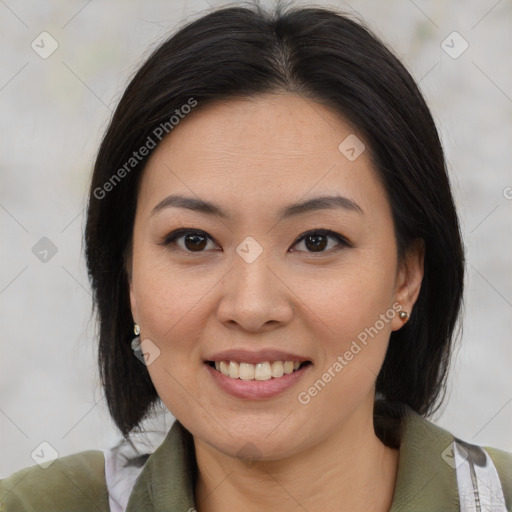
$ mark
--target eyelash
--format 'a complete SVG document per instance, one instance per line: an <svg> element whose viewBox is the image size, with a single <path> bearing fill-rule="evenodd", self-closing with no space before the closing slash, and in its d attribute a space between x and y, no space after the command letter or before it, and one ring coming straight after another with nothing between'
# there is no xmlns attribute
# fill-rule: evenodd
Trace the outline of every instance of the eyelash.
<svg viewBox="0 0 512 512"><path fill-rule="evenodd" d="M340 234L330 230L320 228L308 231L302 234L296 239L292 245L292 247L301 242L309 236L314 235L324 235L339 242L339 245L333 249L338 250L344 247L352 247L349 241ZM179 239L189 234L193 234L203 236L215 243L216 243L207 233L201 230L188 228L180 228L167 235L159 244L163 246L168 247ZM305 252L313 255L320 254L320 255L332 252L333 248L327 250L317 252L311 251L297 251L300 252ZM203 250L199 251L191 251L178 247L177 249L173 248L173 250L182 250L191 255L200 254L206 251Z"/></svg>

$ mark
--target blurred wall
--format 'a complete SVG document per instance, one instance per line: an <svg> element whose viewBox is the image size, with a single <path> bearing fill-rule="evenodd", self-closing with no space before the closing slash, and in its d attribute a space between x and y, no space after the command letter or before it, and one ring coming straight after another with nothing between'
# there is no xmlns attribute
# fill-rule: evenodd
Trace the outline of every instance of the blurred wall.
<svg viewBox="0 0 512 512"><path fill-rule="evenodd" d="M200 11L222 5L214 0L180 1L126 1L0 1L0 234L0 340L0 478L35 462L30 455L48 444L61 456L88 449L102 449L115 444L117 433L107 411L96 371L95 327L91 317L91 297L82 254L82 237L87 187L96 150L116 102L143 57L182 22L198 17ZM451 1L389 0L385 2L357 0L350 2L311 2L307 4L332 5L360 15L395 51L416 78L432 110L442 136L461 219L467 252L467 280L463 341L453 365L446 407L433 420L467 441L512 450L512 260L512 58L512 3L508 0Z"/></svg>

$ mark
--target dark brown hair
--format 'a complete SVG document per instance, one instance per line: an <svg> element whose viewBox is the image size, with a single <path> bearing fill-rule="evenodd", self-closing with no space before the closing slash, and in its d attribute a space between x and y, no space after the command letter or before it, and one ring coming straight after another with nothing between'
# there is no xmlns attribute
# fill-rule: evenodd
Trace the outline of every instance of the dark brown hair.
<svg viewBox="0 0 512 512"><path fill-rule="evenodd" d="M402 257L411 240L422 238L425 244L424 276L418 300L408 323L400 330L392 333L386 357L376 383L376 391L384 404L404 403L425 417L436 410L443 398L454 333L462 300L464 264L460 230L448 179L442 147L430 112L413 78L386 46L360 21L327 8L278 6L269 11L252 4L214 10L187 24L159 46L142 65L127 87L115 111L98 152L91 184L85 238L87 263L100 325L98 357L101 377L111 417L126 437L150 411L159 399L146 368L135 356L130 346L133 326L124 257L132 237L138 186L148 155L127 163L158 127L169 126L171 117L192 99L197 102L196 111L209 102L238 97L249 97L274 92L290 92L324 104L348 121L363 137L389 198L395 226L398 255Z"/></svg>

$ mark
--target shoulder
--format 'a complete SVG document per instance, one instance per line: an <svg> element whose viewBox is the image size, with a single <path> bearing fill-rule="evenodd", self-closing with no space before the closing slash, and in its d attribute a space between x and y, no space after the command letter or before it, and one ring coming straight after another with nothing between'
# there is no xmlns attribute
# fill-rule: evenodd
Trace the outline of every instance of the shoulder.
<svg viewBox="0 0 512 512"><path fill-rule="evenodd" d="M57 459L45 468L36 465L24 468L4 479L0 480L0 512L21 511L34 511L75 512L95 510L109 512L109 503L105 477L104 455L102 451L92 450L77 453Z"/></svg>
<svg viewBox="0 0 512 512"><path fill-rule="evenodd" d="M512 453L492 447L468 443L407 407L403 407L400 412L401 417L400 454L397 481L392 511L405 510L473 510L489 510L512 511Z"/></svg>

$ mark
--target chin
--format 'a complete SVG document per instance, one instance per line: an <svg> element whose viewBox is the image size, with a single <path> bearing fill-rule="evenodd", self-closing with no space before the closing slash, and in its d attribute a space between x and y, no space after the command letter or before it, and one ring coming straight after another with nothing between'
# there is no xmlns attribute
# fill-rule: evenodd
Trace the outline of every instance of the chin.
<svg viewBox="0 0 512 512"><path fill-rule="evenodd" d="M207 425L197 428L198 422L193 422L192 429L182 422L197 440L224 454L241 460L250 464L260 461L268 461L284 459L295 454L299 451L307 449L309 445L314 444L314 440L310 435L303 439L304 428L292 428L288 425L275 428L283 418L273 422L273 427L269 427L268 421L259 425L254 421L241 425L237 421L226 425L225 430L218 424L212 429L212 419Z"/></svg>

